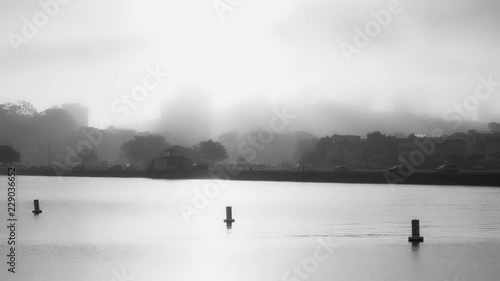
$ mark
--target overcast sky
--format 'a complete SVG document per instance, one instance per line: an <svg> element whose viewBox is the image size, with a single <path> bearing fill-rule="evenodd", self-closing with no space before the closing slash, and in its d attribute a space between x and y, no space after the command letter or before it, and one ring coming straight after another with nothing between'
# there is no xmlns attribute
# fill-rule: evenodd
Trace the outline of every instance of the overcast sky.
<svg viewBox="0 0 500 281"><path fill-rule="evenodd" d="M116 124L141 124L168 115L172 120L196 110L202 114L190 122L201 122L218 132L243 123L254 124L265 122L274 107L281 108L285 105L299 117L304 127L313 122L328 125L313 113L320 110L352 109L362 112L407 112L440 118L445 111L474 93L479 77L492 74L495 81L500 81L500 16L500 2L493 0L446 0L400 1L402 12L392 15L390 23L348 62L340 47L343 42L354 45L355 28L363 29L374 17L370 14L387 8L390 1L251 0L243 1L224 14L222 19L215 9L213 0L73 0L66 4L32 37L14 48L8 35L13 33L22 36L23 16L33 23L33 15L42 10L36 0L0 1L0 102L27 100L40 110L68 102L79 102L89 107L91 125L99 127L101 119L110 118ZM148 67L157 67L171 74L125 117L111 109L114 102L119 101L122 94L130 95L133 88L142 84ZM500 86L497 92L478 106L478 121L500 121ZM220 0L224 3L235 3L239 1Z"/></svg>

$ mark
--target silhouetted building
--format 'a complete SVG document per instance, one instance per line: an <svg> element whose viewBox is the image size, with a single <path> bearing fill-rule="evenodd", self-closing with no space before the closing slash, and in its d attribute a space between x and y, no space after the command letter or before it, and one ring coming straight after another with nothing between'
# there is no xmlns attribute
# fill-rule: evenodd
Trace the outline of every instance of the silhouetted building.
<svg viewBox="0 0 500 281"><path fill-rule="evenodd" d="M362 157L365 168L374 169L382 169L398 164L399 162L398 158L399 154L398 148L400 140L390 136L383 136L377 139L367 139L362 142Z"/></svg>
<svg viewBox="0 0 500 281"><path fill-rule="evenodd" d="M500 162L500 135L490 134L484 134L478 133L473 135L471 139L471 147L467 155L467 162L474 164L488 164L493 163Z"/></svg>
<svg viewBox="0 0 500 281"><path fill-rule="evenodd" d="M407 162L411 163L413 160L413 163L419 163L413 167L416 169L433 169L437 167L446 162L446 155L441 144L434 139L426 137L417 137L414 139L403 139L399 140L398 147L398 161L402 159ZM417 145L417 141L422 144L432 143L434 146L434 151L423 151L421 147ZM430 149L428 144L424 149Z"/></svg>
<svg viewBox="0 0 500 281"><path fill-rule="evenodd" d="M191 159L181 156L173 156L175 150L171 149L166 149L164 152L166 156L158 158L152 160L151 162L150 169L154 171L183 171L192 169L192 163Z"/></svg>
<svg viewBox="0 0 500 281"><path fill-rule="evenodd" d="M445 162L450 163L461 165L464 165L466 160L468 148L468 139L464 138L456 138L452 136L444 141L443 146L444 151L445 155Z"/></svg>
<svg viewBox="0 0 500 281"><path fill-rule="evenodd" d="M28 166L45 166L50 164L55 161L62 163L65 163L65 158L68 153L65 149L65 145L56 143L42 143L36 140L32 139L15 139L11 144L20 154L20 164Z"/></svg>
<svg viewBox="0 0 500 281"><path fill-rule="evenodd" d="M327 166L346 165L344 166L354 167L358 166L362 164L361 151L360 144L361 140L360 136L344 135L339 135L335 134L334 136L322 138L317 145L317 151L318 155L326 164Z"/></svg>
<svg viewBox="0 0 500 281"><path fill-rule="evenodd" d="M330 167L338 165L343 165L356 168L381 169L396 165L403 161L410 162L418 162L414 169L434 169L440 165L447 163L458 165L463 168L471 168L475 165L482 165L489 168L500 168L500 134L482 133L470 130L467 134L461 132L439 138L430 138L423 135L416 135L416 139L405 139L390 137L384 137L370 140L362 139L358 136L348 136L336 135L323 137L318 141L315 152L323 167ZM427 143L426 150L432 144L432 153L422 150L422 143Z"/></svg>

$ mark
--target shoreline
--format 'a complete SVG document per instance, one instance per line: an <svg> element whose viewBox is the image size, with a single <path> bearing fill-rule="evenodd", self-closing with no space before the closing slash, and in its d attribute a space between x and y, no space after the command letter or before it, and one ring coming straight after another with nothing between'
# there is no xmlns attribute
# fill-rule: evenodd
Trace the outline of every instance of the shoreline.
<svg viewBox="0 0 500 281"><path fill-rule="evenodd" d="M358 171L342 172L320 171L278 170L242 170L236 175L220 171L219 173L227 177L214 178L210 176L210 172L206 171L153 172L143 171L124 171L96 170L73 170L75 171L63 173L62 177L97 177L140 178L181 180L200 179L251 181L271 181L294 182L337 183L378 184L389 184L385 176L385 171ZM500 187L500 172L477 172L467 171L454 174L438 174L431 171L417 171L408 177L405 177L403 182L395 184L414 185L445 185L468 186L483 186ZM34 170L18 169L17 174L21 176L56 176L54 172L49 170Z"/></svg>

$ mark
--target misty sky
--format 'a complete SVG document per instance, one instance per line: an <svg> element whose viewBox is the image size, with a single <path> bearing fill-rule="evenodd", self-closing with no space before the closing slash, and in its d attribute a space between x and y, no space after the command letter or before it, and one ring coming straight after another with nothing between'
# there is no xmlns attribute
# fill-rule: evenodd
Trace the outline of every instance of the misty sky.
<svg viewBox="0 0 500 281"><path fill-rule="evenodd" d="M493 0L446 0L400 1L403 12L392 15L391 23L348 63L340 48L342 41L354 45L355 27L363 28L373 18L370 12L385 9L390 1L245 0L221 20L214 8L212 0L106 0L73 0L61 6L57 14L27 42L19 45L17 55L9 40L8 33L22 34L23 16L32 21L33 15L41 9L35 0L0 1L0 102L28 100L40 111L65 102L79 102L90 107L90 125L99 126L103 118L110 118L115 125L152 129L191 128L198 124L201 133L216 134L238 127L266 126L274 108L286 107L296 115L294 130L309 130L321 135L333 133L331 118L342 119L342 112L371 113L409 113L441 118L444 111L473 93L479 77L491 74L500 82L500 16L500 2ZM157 67L171 74L123 119L111 109L113 102L119 101L122 94L130 95L134 86L141 85L148 69ZM487 100L481 102L477 114L478 122L500 121L500 88Z"/></svg>

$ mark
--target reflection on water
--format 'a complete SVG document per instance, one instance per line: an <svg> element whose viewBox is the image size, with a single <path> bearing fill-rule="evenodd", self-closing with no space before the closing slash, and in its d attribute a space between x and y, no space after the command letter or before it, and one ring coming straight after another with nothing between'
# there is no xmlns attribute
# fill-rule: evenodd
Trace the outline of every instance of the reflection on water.
<svg viewBox="0 0 500 281"><path fill-rule="evenodd" d="M117 179L67 178L62 181L44 177L19 177L18 208L17 213L19 218L17 255L20 267L13 280L114 280L113 272L125 269L138 280L306 280L332 280L444 280L450 276L458 276L458 280L498 280L500 256L500 189L475 187L404 186L330 184L261 182L233 182L186 223L179 206L192 204L196 189L202 190L207 181L176 181L137 179ZM411 221L414 217L420 219L421 233L426 242L415 247L407 242L411 232ZM235 223L232 229L225 229L225 206L233 206ZM321 253L319 239L325 239L336 245L331 251ZM31 211L34 198L39 199L43 214L34 217ZM5 230L2 226L0 230L0 253L6 253ZM1 280L7 277L5 267L0 269ZM0 206L6 206L5 197L0 197ZM5 222L6 216L2 211L0 220Z"/></svg>
<svg viewBox="0 0 500 281"><path fill-rule="evenodd" d="M420 244L418 243L411 243L411 247L413 255L414 258L418 258L420 248Z"/></svg>

